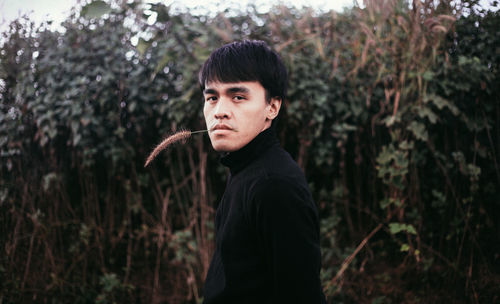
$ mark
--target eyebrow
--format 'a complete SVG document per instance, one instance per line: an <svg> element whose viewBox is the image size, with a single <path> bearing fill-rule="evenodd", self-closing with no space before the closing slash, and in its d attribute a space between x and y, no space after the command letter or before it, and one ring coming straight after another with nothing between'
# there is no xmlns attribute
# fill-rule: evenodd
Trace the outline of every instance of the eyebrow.
<svg viewBox="0 0 500 304"><path fill-rule="evenodd" d="M213 89L205 89L203 92L203 94L211 94L216 95L217 93L217 91Z"/></svg>
<svg viewBox="0 0 500 304"><path fill-rule="evenodd" d="M243 93L247 94L250 92L248 88L244 87L237 86L235 87L230 87L226 89L226 94ZM208 88L203 91L203 94L212 94L217 95L218 93L218 91L214 89Z"/></svg>
<svg viewBox="0 0 500 304"><path fill-rule="evenodd" d="M227 93L249 93L249 89L245 87L231 87L226 90Z"/></svg>

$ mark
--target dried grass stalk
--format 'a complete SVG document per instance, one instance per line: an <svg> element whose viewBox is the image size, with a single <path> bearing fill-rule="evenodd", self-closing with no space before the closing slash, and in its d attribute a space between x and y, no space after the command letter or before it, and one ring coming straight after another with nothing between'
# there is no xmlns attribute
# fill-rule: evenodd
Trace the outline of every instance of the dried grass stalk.
<svg viewBox="0 0 500 304"><path fill-rule="evenodd" d="M145 163L144 167L147 167L151 161L153 161L158 154L163 150L174 143L182 140L185 141L191 136L192 132L188 130L184 130L175 133L171 135L164 139L161 143L157 145L148 157Z"/></svg>

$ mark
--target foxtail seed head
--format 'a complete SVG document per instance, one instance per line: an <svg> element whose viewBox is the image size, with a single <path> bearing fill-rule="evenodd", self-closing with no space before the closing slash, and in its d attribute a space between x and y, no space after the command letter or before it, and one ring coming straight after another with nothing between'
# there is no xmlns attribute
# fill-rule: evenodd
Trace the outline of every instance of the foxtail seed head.
<svg viewBox="0 0 500 304"><path fill-rule="evenodd" d="M148 157L145 163L144 167L147 167L151 161L153 161L158 154L163 150L174 143L182 140L184 141L191 137L192 132L188 130L184 130L175 133L171 135L164 139L161 143L157 145Z"/></svg>

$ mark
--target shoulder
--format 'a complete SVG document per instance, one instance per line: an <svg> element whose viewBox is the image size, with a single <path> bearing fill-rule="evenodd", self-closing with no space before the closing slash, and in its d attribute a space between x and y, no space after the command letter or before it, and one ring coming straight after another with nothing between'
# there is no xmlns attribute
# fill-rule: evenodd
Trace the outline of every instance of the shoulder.
<svg viewBox="0 0 500 304"><path fill-rule="evenodd" d="M278 146L270 149L249 166L240 177L242 185L244 183L248 198L247 202L251 204L259 204L263 202L273 202L273 205L278 205L282 202L290 203L295 202L307 202L309 205L312 200L308 185L302 170L287 152Z"/></svg>
<svg viewBox="0 0 500 304"><path fill-rule="evenodd" d="M289 204L294 203L308 203L312 200L310 192L306 182L304 178L300 176L289 176L277 174L270 174L263 178L259 179L256 183L253 190L253 199L256 203L271 202L274 204L281 205L281 203L285 203Z"/></svg>
<svg viewBox="0 0 500 304"><path fill-rule="evenodd" d="M266 178L272 181L279 183L295 180L302 180L305 184L305 178L302 170L288 152L282 148L277 146L270 149L263 154L256 163L261 169L265 174Z"/></svg>
<svg viewBox="0 0 500 304"><path fill-rule="evenodd" d="M302 171L286 151L282 150L282 157L275 159L270 158L266 159L267 164L263 167L260 175L253 185L251 195L253 203L259 205L264 203L269 206L272 205L278 207L297 205L303 205L312 206L312 197L305 177Z"/></svg>
<svg viewBox="0 0 500 304"><path fill-rule="evenodd" d="M260 178L255 184L247 206L248 221L267 231L273 230L269 227L275 227L276 225L286 227L294 226L301 227L316 227L317 219L317 210L306 182L302 174L295 176L291 176L279 174L268 174L264 178ZM267 226L269 229L262 228Z"/></svg>
<svg viewBox="0 0 500 304"><path fill-rule="evenodd" d="M307 183L303 172L297 164L287 152L279 146L275 146L264 153L253 165L251 171L253 171L254 183L253 191L257 194L272 194L281 193L285 190L308 190Z"/></svg>

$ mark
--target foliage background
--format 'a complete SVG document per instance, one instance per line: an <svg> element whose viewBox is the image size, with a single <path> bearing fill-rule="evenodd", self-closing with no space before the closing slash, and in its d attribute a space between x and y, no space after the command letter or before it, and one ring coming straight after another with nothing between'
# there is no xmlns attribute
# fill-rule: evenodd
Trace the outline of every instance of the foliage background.
<svg viewBox="0 0 500 304"><path fill-rule="evenodd" d="M36 26L26 18L14 21L4 35L0 53L0 303L111 303L130 302L200 303L203 283L213 249L213 214L224 187L226 170L219 165L206 137L199 136L164 153L146 170L142 164L150 149L165 135L180 128L203 129L202 100L196 81L197 71L212 50L235 39L262 39L280 52L291 74L289 97L279 125L280 141L304 169L320 212L323 261L322 281L329 303L499 303L500 255L499 191L500 109L499 103L500 13L481 10L476 1L370 1L339 14L277 5L264 15L251 6L244 11L223 11L214 16L174 12L164 5L132 1L94 2L75 8L60 32L49 30L47 24Z"/></svg>

